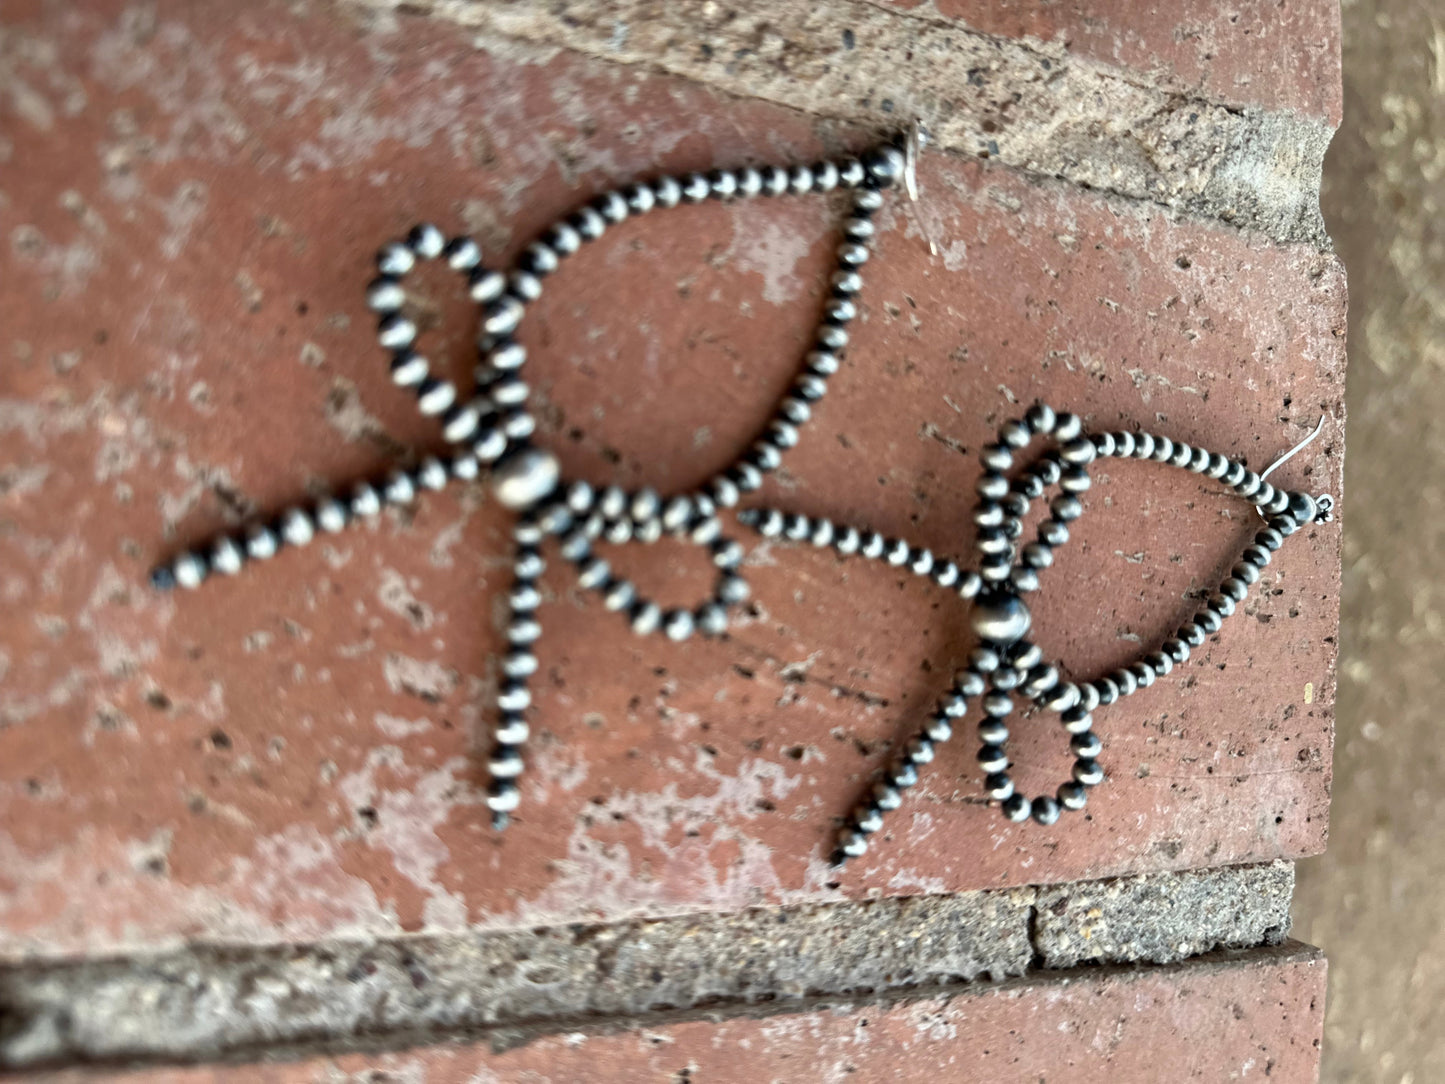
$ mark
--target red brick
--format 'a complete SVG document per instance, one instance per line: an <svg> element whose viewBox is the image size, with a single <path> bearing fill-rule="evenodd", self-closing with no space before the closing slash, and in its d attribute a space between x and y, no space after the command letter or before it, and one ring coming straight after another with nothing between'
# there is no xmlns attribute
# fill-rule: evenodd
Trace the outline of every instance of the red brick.
<svg viewBox="0 0 1445 1084"><path fill-rule="evenodd" d="M1332 0L1248 0L1244 3L1187 5L1127 0L989 0L890 0L894 5L911 11L932 13L987 33L1013 38L1031 37L1064 44L1073 55L1146 73L1166 86L1221 102L1299 112L1339 126L1342 108L1340 75L1340 5Z"/></svg>
<svg viewBox="0 0 1445 1084"><path fill-rule="evenodd" d="M609 1032L583 1028L495 1052L485 1044L438 1046L392 1054L348 1055L280 1065L148 1070L118 1078L140 1084L228 1084L232 1081L315 1082L386 1079L445 1084L456 1082L526 1081L531 1084L633 1081L704 1084L748 1080L793 1084L809 1081L1053 1081L1118 1084L1265 1079L1272 1084L1312 1084L1317 1079L1326 965L1316 951L1294 946L1275 953L1223 955L1192 965L1003 984L946 997L926 997L881 1004L842 1004L796 1013L709 1017ZM90 1080L91 1073L47 1074L45 1084Z"/></svg>
<svg viewBox="0 0 1445 1084"><path fill-rule="evenodd" d="M427 497L417 511L180 598L155 599L144 584L150 562L232 520L236 500L271 509L321 480L341 482L386 466L394 444L427 446L435 432L389 384L360 302L372 249L420 216L474 229L494 257L600 186L641 173L814 154L837 135L785 110L720 98L685 82L575 58L479 54L461 30L419 22L393 37L277 6L162 5L154 20L97 3L14 26L15 74L36 97L7 126L12 152L0 166L5 397L0 423L0 548L6 568L0 718L0 953L114 950L192 937L271 940L373 931L502 926L876 893L905 894L1299 856L1322 848L1327 804L1339 531L1334 524L1291 539L1262 595L1183 671L1099 718L1112 779L1081 819L1014 828L983 807L968 741L946 750L894 820L894 838L835 882L823 860L832 829L894 740L909 733L967 646L966 608L881 570L772 546L754 558L758 613L725 644L640 642L549 572L536 741L519 824L495 838L479 805L506 519L474 491ZM870 273L856 343L829 399L768 495L791 508L860 520L954 554L966 552L976 447L1037 394L1102 426L1138 424L1262 463L1327 413L1328 436L1282 472L1285 483L1338 491L1344 281L1332 258L977 165L929 157L921 213L944 250L933 259L908 216L892 209ZM698 483L747 440L789 378L815 314L834 216L820 201L694 207L633 224L561 274L527 326L545 434L573 473L668 488ZM1216 580L1255 528L1245 506L1158 468L1130 463L1100 471L1087 514L1037 606L1039 641L1081 675L1129 659L1193 610L1184 593ZM1021 783L1051 790L1067 767L1058 730L1020 731ZM641 576L667 599L697 596L700 562L660 548L668 565ZM450 317L432 352L464 364L472 328L461 306L438 300Z"/></svg>

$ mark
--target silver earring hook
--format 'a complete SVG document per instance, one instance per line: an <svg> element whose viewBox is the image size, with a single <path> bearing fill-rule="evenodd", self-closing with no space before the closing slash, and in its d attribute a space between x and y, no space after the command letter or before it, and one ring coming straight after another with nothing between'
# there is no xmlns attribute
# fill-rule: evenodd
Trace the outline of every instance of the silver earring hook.
<svg viewBox="0 0 1445 1084"><path fill-rule="evenodd" d="M1313 442L1321 433L1326 419L1322 414L1315 428L1302 440L1294 446L1277 457L1260 475L1261 482L1265 481L1270 474ZM1314 498L1318 509L1317 522L1329 522L1333 518L1332 513L1334 505L1333 497L1328 494L1321 494ZM1267 519L1263 511L1259 510L1262 517Z"/></svg>
<svg viewBox="0 0 1445 1084"><path fill-rule="evenodd" d="M905 165L903 178L905 190L910 204L914 205L914 217L927 243L931 255L938 256L938 249L923 217L916 206L920 200L920 192L917 177L917 166L922 147L927 141L927 134L921 122L915 119L906 133L904 147Z"/></svg>

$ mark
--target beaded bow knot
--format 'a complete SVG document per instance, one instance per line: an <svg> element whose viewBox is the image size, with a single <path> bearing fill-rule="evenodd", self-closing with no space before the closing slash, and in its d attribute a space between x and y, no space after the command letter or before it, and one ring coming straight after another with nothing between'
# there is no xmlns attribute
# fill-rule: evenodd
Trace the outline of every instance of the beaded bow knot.
<svg viewBox="0 0 1445 1084"><path fill-rule="evenodd" d="M357 520L377 517L385 505L409 505L421 490L440 490L453 480L473 480L489 470L492 494L517 514L507 651L502 661L488 800L495 826L504 827L517 806L531 699L528 680L537 669L539 578L544 569L543 540L556 535L561 555L576 566L579 586L601 594L606 609L623 614L635 632L685 640L696 632L715 637L727 631L730 611L747 599L750 588L740 571L744 548L724 535L717 510L734 506L781 464L838 369L875 231L873 216L883 206L884 190L912 177L912 156L887 143L863 156L791 168L747 168L664 178L605 193L544 231L521 255L509 274L484 266L479 246L467 236L449 240L433 225L421 225L377 254L379 276L367 287L367 305L379 315L378 340L391 354L392 380L415 393L421 413L438 418L451 451L354 487L349 496L289 507L276 517L183 553L151 574L156 588L197 588L211 573L236 574L248 560L268 560L285 546L305 546L321 531L335 533ZM563 479L556 455L532 442L537 423L527 407L531 389L520 377L528 352L515 337L528 308L563 261L614 226L650 211L706 201L824 193L849 189L852 199L820 323L800 373L762 432L739 458L696 491L665 498L648 488L632 492ZM482 308L474 393L464 401L452 383L432 373L428 360L414 349L419 329L406 313L405 278L420 261L439 260L466 277L469 296ZM706 547L719 573L713 595L694 608L661 609L593 552L594 541L655 543L665 534Z"/></svg>
<svg viewBox="0 0 1445 1084"><path fill-rule="evenodd" d="M948 740L975 700L982 706L977 761L985 774L985 791L1009 820L1054 824L1063 812L1085 808L1088 789L1102 782L1101 741L1093 731L1093 711L1148 686L1183 662L1233 613L1286 538L1305 524L1331 519L1332 498L1279 490L1240 462L1162 436L1125 432L1084 434L1081 418L1037 403L1021 419L1008 422L981 454L984 472L976 487L981 502L974 514L979 568L968 572L922 548L866 530L770 509L746 509L738 518L764 536L829 547L842 556L858 555L907 569L973 602L972 626L980 642L929 719L851 814L837 836L836 863L864 854L870 837L882 828L883 814L902 805L902 792L917 782L919 768L933 760L937 745ZM1091 681L1068 682L1027 637L1032 617L1022 597L1040 589L1040 574L1053 564L1055 550L1069 540L1071 523L1085 511L1080 496L1092 487L1088 466L1100 457L1149 459L1220 481L1256 506L1267 522L1193 620L1135 662ZM1074 759L1072 777L1051 794L1030 799L1016 792L1006 748L1015 693L1060 716ZM1018 547L1031 503L1056 485L1061 492L1051 500L1035 541ZM1041 437L1056 444L1009 481L1016 454ZM1266 475L1296 451L1296 447L1265 471Z"/></svg>

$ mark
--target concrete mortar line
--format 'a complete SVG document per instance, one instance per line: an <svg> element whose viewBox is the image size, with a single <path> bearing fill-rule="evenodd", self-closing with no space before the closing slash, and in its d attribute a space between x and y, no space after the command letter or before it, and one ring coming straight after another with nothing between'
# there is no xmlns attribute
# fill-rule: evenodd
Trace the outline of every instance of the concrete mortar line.
<svg viewBox="0 0 1445 1084"><path fill-rule="evenodd" d="M104 959L18 962L0 969L0 1068L26 1069L82 1063L112 1064L244 1060L269 1052L401 1045L488 1034L495 1045L513 1045L587 1024L652 1026L678 1012L798 1011L817 999L967 991L978 979L1055 978L1080 965L1174 964L1221 947L1255 948L1281 942L1287 929L1294 867L1275 863L1047 886L976 891L955 895L792 906L599 924L291 945L198 945L169 952Z"/></svg>
<svg viewBox="0 0 1445 1084"><path fill-rule="evenodd" d="M563 0L554 4L484 0L338 0L374 20L405 16L432 17L477 30L485 37L577 52L596 59L682 76L734 96L764 100L816 116L892 132L916 116L929 127L935 149L992 160L1034 174L1264 234L1274 240L1331 250L1318 204L1322 162L1333 130L1324 119L1225 104L1158 88L1139 74L1072 56L1059 44L998 38L920 14L884 8L868 0L743 0L730 4L679 5L660 0Z"/></svg>

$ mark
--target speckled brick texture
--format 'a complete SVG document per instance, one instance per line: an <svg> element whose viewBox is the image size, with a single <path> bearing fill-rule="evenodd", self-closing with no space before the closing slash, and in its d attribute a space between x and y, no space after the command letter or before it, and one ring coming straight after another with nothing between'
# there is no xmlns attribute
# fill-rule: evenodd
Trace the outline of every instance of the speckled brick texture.
<svg viewBox="0 0 1445 1084"><path fill-rule="evenodd" d="M1070 53L1145 73L1163 86L1239 106L1291 110L1339 124L1341 117L1340 48L1340 7L1336 3L1287 0L1248 0L1225 4L1185 4L1141 0L889 0L901 9L917 14L941 16L991 34L1066 43Z"/></svg>
<svg viewBox="0 0 1445 1084"><path fill-rule="evenodd" d="M0 159L0 373L0 585L0 955L113 952L199 939L241 941L510 927L875 895L908 895L1294 857L1322 848L1328 792L1339 525L1309 529L1291 541L1240 615L1173 677L1099 717L1110 780L1087 811L1052 828L1009 825L986 807L968 743L944 750L870 857L838 875L824 863L833 826L969 649L966 607L886 571L772 545L749 556L757 605L726 643L644 643L549 572L531 765L518 824L494 837L479 802L507 520L480 490L458 490L191 596L157 598L144 584L151 561L238 518L437 445L436 433L390 385L360 300L374 247L420 217L474 231L494 260L593 190L642 173L807 156L868 139L785 110L563 52L476 46L458 27L421 19L370 30L328 6L33 4L11 10L0 56L9 89ZM853 348L819 416L764 498L906 535L947 554L966 552L977 446L1036 395L1081 411L1096 427L1141 425L1262 464L1326 416L1326 436L1281 472L1285 484L1339 492L1344 282L1333 257L979 163L930 154L916 211L886 211ZM544 438L575 475L669 489L698 483L748 438L795 367L815 317L838 208L818 199L683 209L628 225L565 269L527 327ZM1173 629L1256 529L1247 505L1153 465L1101 467L1084 516L1035 610L1040 644L1080 676L1126 660ZM464 368L472 325L448 282L431 282L427 350ZM1051 791L1068 766L1057 729L1022 726L1016 744L1022 785ZM700 593L705 571L688 551L662 546L640 580L679 600Z"/></svg>
<svg viewBox="0 0 1445 1084"><path fill-rule="evenodd" d="M700 1014L633 1029L579 1028L549 1035L494 1035L489 1043L439 1046L391 1054L355 1054L282 1064L166 1070L104 1076L138 1084L225 1084L260 1081L271 1084L396 1081L424 1081L428 1084L599 1084L625 1080L648 1084L728 1084L748 1080L793 1084L821 1081L1068 1081L1072 1084L1143 1084L1267 1080L1271 1084L1310 1084L1317 1079L1325 965L1316 950L1291 945L1255 953L1219 953L1178 969L1114 970L1011 983L952 996L919 996L886 1000L824 1003L797 1014ZM99 1074L72 1071L39 1076L45 1084L81 1084Z"/></svg>

